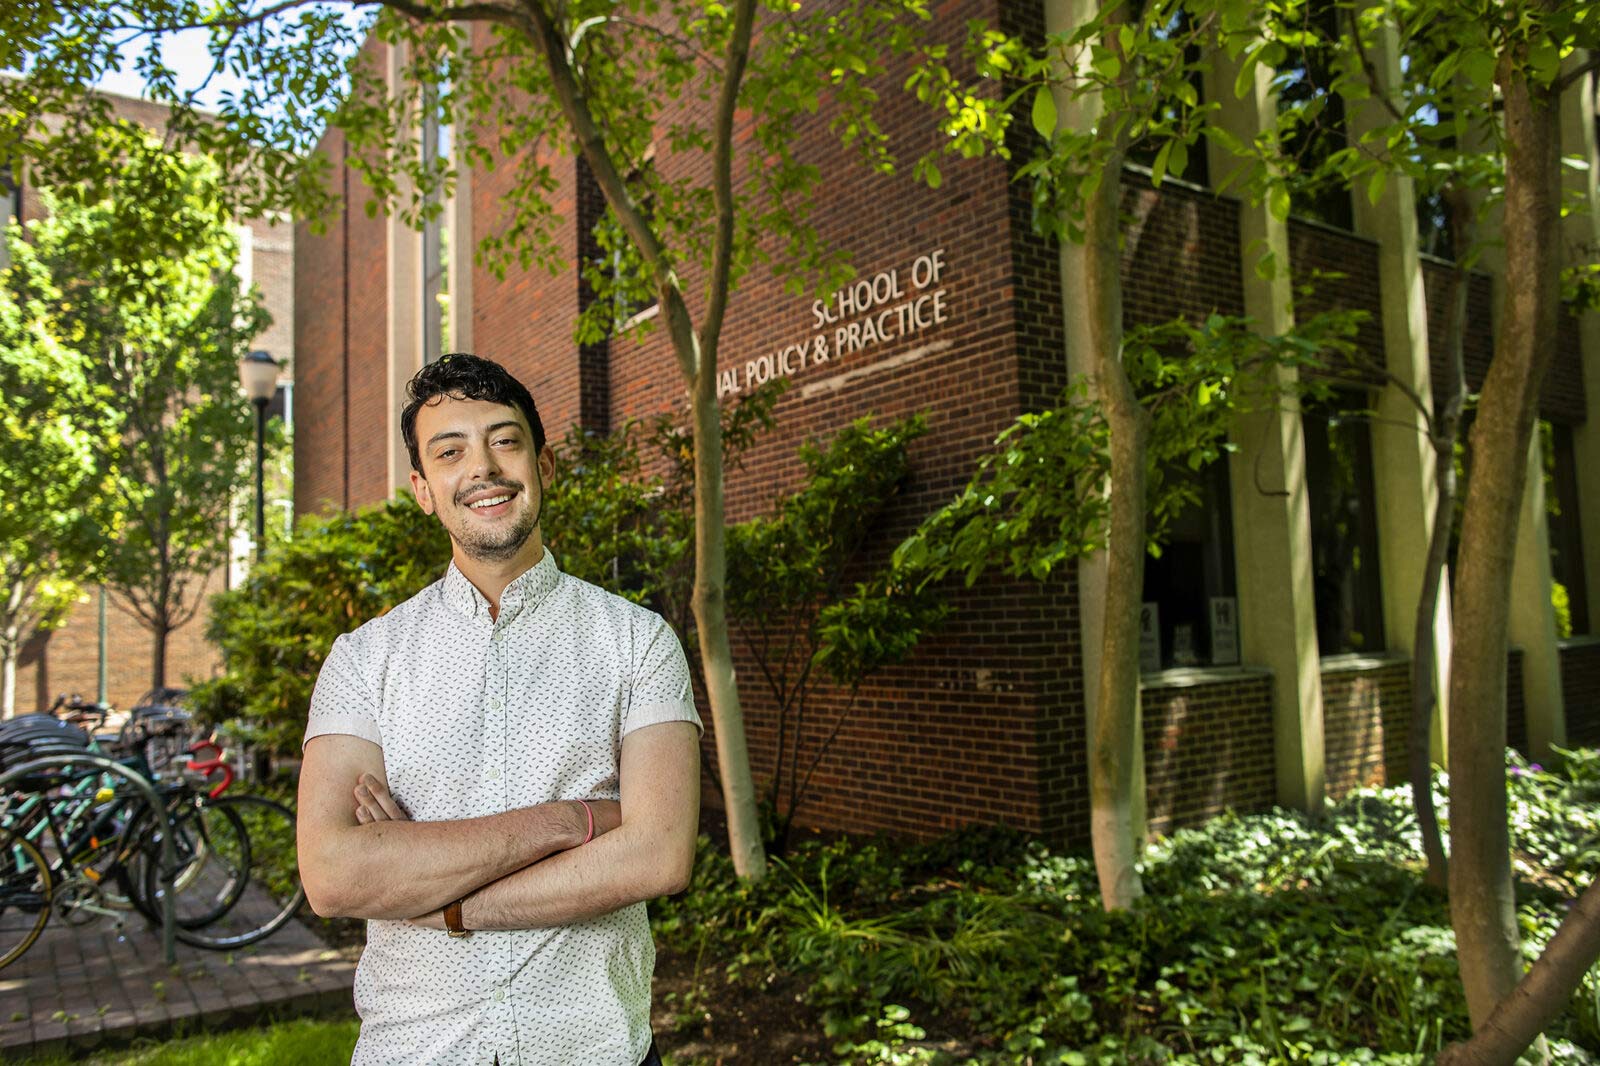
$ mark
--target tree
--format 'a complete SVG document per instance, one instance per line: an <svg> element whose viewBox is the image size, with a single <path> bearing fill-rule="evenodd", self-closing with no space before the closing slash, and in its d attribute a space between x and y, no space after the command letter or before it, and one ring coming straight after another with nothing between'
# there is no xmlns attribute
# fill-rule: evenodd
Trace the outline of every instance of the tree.
<svg viewBox="0 0 1600 1066"><path fill-rule="evenodd" d="M1342 57L1332 89L1354 102L1376 97L1389 114L1350 146L1330 156L1324 169L1377 199L1391 174L1404 173L1442 192L1455 225L1458 276L1481 246L1470 237L1482 217L1497 218L1505 281L1494 352L1477 404L1454 585L1453 649L1449 688L1452 853L1447 875L1462 976L1473 1027L1481 1032L1524 977L1511 871L1505 778L1507 630L1516 529L1543 379L1553 357L1562 298L1560 95L1588 82L1593 59L1563 74L1561 61L1578 49L1600 47L1600 30L1588 5L1541 0L1474 8L1429 0L1395 8L1357 3L1341 4L1338 38L1327 41ZM1410 57L1406 76L1384 86L1368 56L1379 32L1396 33L1398 54ZM1433 435L1441 476L1454 435L1441 420L1452 417L1453 402L1437 415ZM1449 532L1440 510L1429 556L1443 557L1440 536ZM1261 62L1274 62L1267 32L1255 53ZM1413 723L1413 778L1421 740ZM1453 330L1462 315L1458 280ZM1261 175L1283 172L1270 158ZM1530 1039L1539 1030L1512 1025ZM1523 996L1514 1012L1529 1009Z"/></svg>
<svg viewBox="0 0 1600 1066"><path fill-rule="evenodd" d="M927 519L896 551L897 581L917 587L959 573L969 586L991 566L1013 576L1042 580L1097 551L1117 551L1113 506L1104 486L1117 483L1114 422L1081 381L1070 388L1058 407L1020 417L979 461L971 481L955 500ZM1231 423L1254 404L1287 401L1276 383L1280 368L1317 369L1348 355L1359 315L1348 312L1325 312L1303 319L1290 333L1270 337L1259 334L1248 319L1214 314L1199 325L1182 320L1129 330L1123 336L1119 360L1143 428L1137 483L1139 523L1135 548L1140 555L1159 553L1168 520L1199 501L1195 483L1181 476L1225 455ZM1113 840L1095 840L1095 862L1105 908L1124 909L1140 894L1132 825L1106 815L1091 822L1091 833L1113 835ZM1091 742L1091 803L1126 811L1132 784L1110 770L1121 759L1132 760L1132 738L1110 728L1096 729ZM1132 691L1121 693L1123 711L1131 718L1138 677L1137 642L1131 674L1116 674ZM1326 380L1308 377L1304 390L1315 396L1326 389ZM1129 653L1107 639L1106 655ZM1120 745L1107 756L1103 747Z"/></svg>
<svg viewBox="0 0 1600 1066"><path fill-rule="evenodd" d="M229 218L217 194L217 173L205 162L168 151L141 130L115 124L99 132L96 146L119 167L114 180L63 188L46 195L47 217L29 226L39 270L28 298L44 303L79 358L76 369L108 414L113 437L93 453L95 473L108 484L119 523L98 528L104 584L153 636L152 687L166 686L166 637L195 616L207 577L227 559L227 516L233 492L241 482L250 442L249 411L237 388L237 362L267 318L233 270L237 249Z"/></svg>
<svg viewBox="0 0 1600 1066"><path fill-rule="evenodd" d="M1237 389L1251 380L1275 403L1278 389L1254 373L1278 355L1304 359L1309 338L1334 339L1328 320L1258 346L1232 320L1189 325L1190 357L1163 371L1156 334L1133 342L1124 333L1120 272L1122 169L1136 149L1150 159L1154 184L1186 169L1188 155L1216 107L1201 105L1193 83L1217 39L1221 13L1204 5L1168 0L1133 6L1116 3L1065 4L1074 25L1049 35L1042 48L980 25L968 36L980 78L1007 79L1012 91L1000 98L972 91L954 77L938 49L913 82L921 98L944 112L950 152L1011 154L1008 130L1013 111L1026 106L1036 138L1018 176L1033 180L1035 225L1078 249L1088 390L1056 411L1019 421L998 455L985 460L973 488L936 522L957 547L955 558L934 547L939 567L979 558L968 550L993 533L1011 543L1006 553L1012 571L1042 576L1060 563L1103 551L1106 564L1101 625L1098 678L1089 754L1091 833L1103 901L1111 909L1126 907L1141 894L1134 814L1140 601L1151 509L1162 505L1157 454L1217 455L1225 425L1208 418L1249 402ZM1019 455L1041 463L1051 447L1063 447L1069 464L1054 475L1013 463ZM1211 427L1197 437L1185 422L1219 399L1200 419ZM988 478L1020 495L973 491ZM1090 439L1102 450L1099 458L1082 454ZM902 551L909 565L926 549ZM1165 430L1153 424L1157 416L1172 421ZM999 506L975 504L992 496Z"/></svg>
<svg viewBox="0 0 1600 1066"><path fill-rule="evenodd" d="M91 579L96 565L96 527L113 519L106 509L105 483L92 460L106 430L76 352L62 344L63 331L50 306L56 294L48 274L16 226L4 234L11 262L0 289L0 420L0 552L0 719L16 714L15 685L19 650L34 634L60 624L76 597L76 582Z"/></svg>
<svg viewBox="0 0 1600 1066"><path fill-rule="evenodd" d="M439 210L437 193L452 186L456 172L450 159L425 166L408 145L415 114L434 105L452 117L459 159L487 167L499 156L519 160L521 176L508 201L509 227L481 249L495 266L555 264L551 211L542 194L552 186L554 153L580 154L603 192L615 247L624 248L621 288L653 295L693 402L695 492L694 615L717 744L734 863L741 875L758 878L765 870L726 619L726 563L716 365L730 291L759 258L803 288L812 277L829 289L845 277L842 258L820 244L807 218L821 169L795 155L790 137L795 123L827 103L840 140L876 169L890 166L886 143L871 114L885 57L909 48L917 21L929 18L924 0L869 0L837 9L751 0L555 4L547 0L380 0L370 39L401 51L405 84L391 96L374 63L341 64L367 29L345 18L352 5L314 1L217 7L190 0L101 0L90 4L0 15L0 63L25 67L29 77L0 91L25 136L24 152L41 168L81 172L83 162L66 138L39 135L38 117L49 111L66 116L66 130L97 122L104 108L81 92L111 62L112 42L143 37L149 44L139 61L154 96L178 104L171 128L239 176L242 201L249 209L290 203L306 218L329 206L324 159L305 165L303 159L329 122L345 131L356 164L383 203L414 221ZM251 74L252 85L224 101L217 119L194 112L160 57L159 38L187 25L209 28L215 63ZM742 181L734 178L737 143L750 167ZM708 109L677 109L684 97L709 105Z"/></svg>
<svg viewBox="0 0 1600 1066"><path fill-rule="evenodd" d="M909 444L927 431L924 418L912 417L875 429L866 417L844 428L825 444L807 441L799 449L805 480L770 512L739 523L729 530L730 606L736 634L744 641L777 708L775 760L765 797L774 852L786 852L794 820L815 772L853 710L861 684L882 668L904 660L945 611L929 592L899 583L889 571L862 573L864 549L910 473ZM808 712L814 710L816 683L825 677L844 692L843 705L833 713L833 724L802 761Z"/></svg>
<svg viewBox="0 0 1600 1066"><path fill-rule="evenodd" d="M926 431L920 418L874 429L866 419L843 429L827 444L803 444L800 457L808 476L770 512L729 527L730 611L735 632L753 656L777 709L778 753L764 796L774 850L782 851L812 775L851 711L859 685L874 672L909 655L921 635L945 613L929 594L901 586L888 572L863 573L861 556L869 535L909 474L907 445ZM668 412L601 437L572 431L557 450L563 477L547 504L554 550L566 571L662 612L683 634L692 626L693 432ZM780 378L741 396L722 408L722 433L730 468L772 423L771 410L787 383ZM824 676L846 691L845 702L829 732L802 763L803 725L815 686Z"/></svg>

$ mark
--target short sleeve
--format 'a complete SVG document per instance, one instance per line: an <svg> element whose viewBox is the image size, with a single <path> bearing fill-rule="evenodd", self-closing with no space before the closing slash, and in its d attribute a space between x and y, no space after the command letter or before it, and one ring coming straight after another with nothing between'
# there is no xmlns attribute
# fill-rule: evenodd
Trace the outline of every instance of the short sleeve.
<svg viewBox="0 0 1600 1066"><path fill-rule="evenodd" d="M314 737L329 734L344 734L358 737L382 746L382 737L378 722L378 700L357 666L354 642L348 633L336 639L321 669L313 694L303 744Z"/></svg>
<svg viewBox="0 0 1600 1066"><path fill-rule="evenodd" d="M664 619L652 613L650 622L636 630L630 696L621 731L622 736L645 726L678 721L692 722L703 734L703 726L694 704L689 668L678 637Z"/></svg>

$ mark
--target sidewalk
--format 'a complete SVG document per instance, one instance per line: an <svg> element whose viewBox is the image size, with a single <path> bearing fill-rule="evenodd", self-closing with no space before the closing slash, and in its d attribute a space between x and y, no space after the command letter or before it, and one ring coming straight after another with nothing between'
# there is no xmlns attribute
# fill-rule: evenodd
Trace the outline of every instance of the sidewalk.
<svg viewBox="0 0 1600 1066"><path fill-rule="evenodd" d="M330 1014L351 1011L354 963L327 947L296 920L265 940L232 953L205 951L177 944L177 962L169 968L163 960L159 931L132 914L120 932L105 920L77 929L55 915L40 938L22 958L0 972L0 1061L10 1061L29 1053L125 1044L142 1037L161 1039L175 1033L250 1024L267 1017L275 1019L298 1014Z"/></svg>

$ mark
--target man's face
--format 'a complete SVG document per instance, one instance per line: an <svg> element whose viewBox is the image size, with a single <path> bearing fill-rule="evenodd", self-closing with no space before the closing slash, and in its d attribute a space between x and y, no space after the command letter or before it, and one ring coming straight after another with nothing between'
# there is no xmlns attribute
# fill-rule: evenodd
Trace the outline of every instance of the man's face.
<svg viewBox="0 0 1600 1066"><path fill-rule="evenodd" d="M514 557L531 540L535 549L542 548L539 525L543 489L554 478L554 454L547 448L536 454L529 426L518 408L482 401L446 397L421 406L415 422L423 473L411 472L412 487L424 512L437 515L456 545L470 558L497 563Z"/></svg>

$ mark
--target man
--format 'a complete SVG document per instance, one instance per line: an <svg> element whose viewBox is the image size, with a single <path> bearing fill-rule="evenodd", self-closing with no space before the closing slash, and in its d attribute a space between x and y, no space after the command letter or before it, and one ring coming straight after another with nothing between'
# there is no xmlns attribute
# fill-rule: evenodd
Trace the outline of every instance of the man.
<svg viewBox="0 0 1600 1066"><path fill-rule="evenodd" d="M427 366L410 382L402 423L417 500L451 535L454 561L441 581L334 643L312 696L300 786L299 859L308 898L317 914L368 918L368 938L354 986L362 1027L353 1063L620 1066L659 1064L648 1025L654 950L642 901L685 888L692 865L698 813L698 729L687 666L677 638L659 616L561 572L542 541L541 504L554 476L554 459L528 389L492 361L454 354Z"/></svg>

